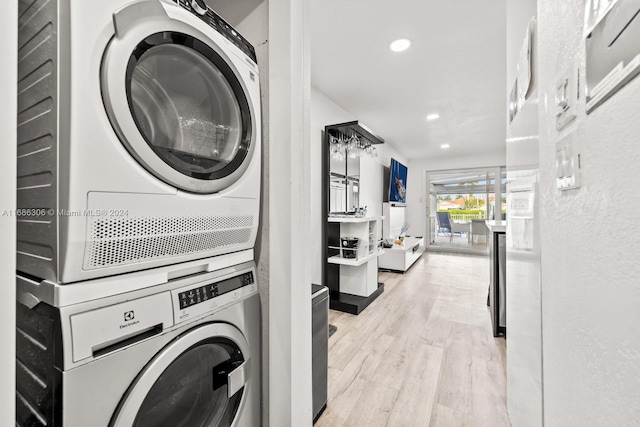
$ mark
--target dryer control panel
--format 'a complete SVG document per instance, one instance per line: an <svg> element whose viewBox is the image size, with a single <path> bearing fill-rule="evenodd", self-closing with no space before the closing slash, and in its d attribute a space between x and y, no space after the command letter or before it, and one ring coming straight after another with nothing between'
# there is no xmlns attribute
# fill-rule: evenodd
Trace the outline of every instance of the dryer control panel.
<svg viewBox="0 0 640 427"><path fill-rule="evenodd" d="M254 271L248 271L235 276L219 280L208 282L204 284L192 285L172 291L172 295L174 303L174 311L175 323L179 323L198 316L209 313L226 305L257 292L257 285L254 278Z"/></svg>
<svg viewBox="0 0 640 427"><path fill-rule="evenodd" d="M257 60L254 47L228 23L205 4L204 0L172 0L177 4L193 13L208 25L216 30L240 49L257 64Z"/></svg>

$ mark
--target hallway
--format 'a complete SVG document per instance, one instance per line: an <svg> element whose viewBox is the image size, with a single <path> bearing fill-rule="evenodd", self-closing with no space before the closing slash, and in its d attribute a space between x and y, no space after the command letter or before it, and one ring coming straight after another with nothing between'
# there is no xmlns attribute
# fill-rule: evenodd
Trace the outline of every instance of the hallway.
<svg viewBox="0 0 640 427"><path fill-rule="evenodd" d="M330 323L337 327L337 331L329 340L329 386L328 407L316 424L317 427L354 426L510 426L506 405L505 360L505 340L493 338L486 300L489 277L489 261L486 257L427 253L406 274L380 273L380 281L385 283L385 292L359 316L330 310Z"/></svg>

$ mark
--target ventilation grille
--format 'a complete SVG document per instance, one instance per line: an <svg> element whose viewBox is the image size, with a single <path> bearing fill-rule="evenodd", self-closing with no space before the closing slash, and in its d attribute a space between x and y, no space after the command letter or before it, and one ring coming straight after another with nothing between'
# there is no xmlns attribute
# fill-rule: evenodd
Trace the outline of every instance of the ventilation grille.
<svg viewBox="0 0 640 427"><path fill-rule="evenodd" d="M55 367L55 360L56 340L58 335L55 321L48 316L56 314L44 304L40 304L32 310L20 303L16 303L16 419L15 426L20 427L40 427L58 425L55 419L59 400L58 395L61 388L61 371Z"/></svg>
<svg viewBox="0 0 640 427"><path fill-rule="evenodd" d="M224 248L232 250L237 246L245 245L250 242L254 223L254 216L204 216L198 217L121 218L97 219L90 223L89 236L86 249L84 268L91 269L122 265L171 257L192 254Z"/></svg>
<svg viewBox="0 0 640 427"><path fill-rule="evenodd" d="M58 120L58 106L65 103L58 95L58 0L19 0L18 34L17 129L17 208L42 212L57 208ZM58 260L55 250L57 243L58 218L54 215L21 216L17 218L17 270L42 278L56 281Z"/></svg>

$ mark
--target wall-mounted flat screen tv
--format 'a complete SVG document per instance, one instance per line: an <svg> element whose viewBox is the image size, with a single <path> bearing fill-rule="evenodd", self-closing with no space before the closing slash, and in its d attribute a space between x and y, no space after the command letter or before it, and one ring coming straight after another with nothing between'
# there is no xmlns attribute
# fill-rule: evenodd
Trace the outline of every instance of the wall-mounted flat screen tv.
<svg viewBox="0 0 640 427"><path fill-rule="evenodd" d="M396 160L392 158L391 161L389 179L389 202L392 203L402 204L406 203L407 167Z"/></svg>

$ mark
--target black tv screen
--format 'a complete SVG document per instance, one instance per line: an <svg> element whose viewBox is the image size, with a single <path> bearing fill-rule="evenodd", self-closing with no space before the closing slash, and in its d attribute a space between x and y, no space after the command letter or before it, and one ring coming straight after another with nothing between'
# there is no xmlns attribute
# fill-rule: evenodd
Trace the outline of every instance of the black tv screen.
<svg viewBox="0 0 640 427"><path fill-rule="evenodd" d="M407 169L408 168L393 158L391 160L389 179L389 203L406 203Z"/></svg>

